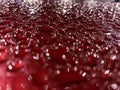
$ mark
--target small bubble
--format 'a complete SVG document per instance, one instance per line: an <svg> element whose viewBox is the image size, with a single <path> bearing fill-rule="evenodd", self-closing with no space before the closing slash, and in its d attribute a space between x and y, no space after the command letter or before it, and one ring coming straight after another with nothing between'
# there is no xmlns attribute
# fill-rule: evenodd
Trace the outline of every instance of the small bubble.
<svg viewBox="0 0 120 90"><path fill-rule="evenodd" d="M30 74L28 77L29 82L30 81L32 80L32 76Z"/></svg>
<svg viewBox="0 0 120 90"><path fill-rule="evenodd" d="M112 34L113 38L118 39L120 39L120 33L114 33Z"/></svg>
<svg viewBox="0 0 120 90"><path fill-rule="evenodd" d="M106 62L103 60L101 60L101 64L104 64Z"/></svg>
<svg viewBox="0 0 120 90"><path fill-rule="evenodd" d="M49 57L51 55L48 53L46 53L46 56Z"/></svg>
<svg viewBox="0 0 120 90"><path fill-rule="evenodd" d="M60 70L56 70L55 74L56 72L56 74L60 74Z"/></svg>
<svg viewBox="0 0 120 90"><path fill-rule="evenodd" d="M115 90L117 90L118 86L118 85L114 83L115 84L111 84L110 87Z"/></svg>
<svg viewBox="0 0 120 90"><path fill-rule="evenodd" d="M85 71L82 75L82 77L85 77L86 76L86 72Z"/></svg>
<svg viewBox="0 0 120 90"><path fill-rule="evenodd" d="M18 50L19 49L19 45L18 45L14 48Z"/></svg>
<svg viewBox="0 0 120 90"><path fill-rule="evenodd" d="M17 50L16 49L15 54L19 54L19 50Z"/></svg>
<svg viewBox="0 0 120 90"><path fill-rule="evenodd" d="M116 55L112 55L110 58L112 60L114 60L118 57Z"/></svg>
<svg viewBox="0 0 120 90"><path fill-rule="evenodd" d="M108 74L110 73L110 70L107 70L103 73Z"/></svg>
<svg viewBox="0 0 120 90"><path fill-rule="evenodd" d="M75 64L78 64L79 63L78 60L75 60Z"/></svg>
<svg viewBox="0 0 120 90"><path fill-rule="evenodd" d="M19 85L23 88L25 88L25 87L24 83L22 83Z"/></svg>
<svg viewBox="0 0 120 90"><path fill-rule="evenodd" d="M79 70L78 69L75 65L74 70L75 71Z"/></svg>
<svg viewBox="0 0 120 90"><path fill-rule="evenodd" d="M8 65L8 69L11 70L13 69L13 67L10 63L10 65Z"/></svg>
<svg viewBox="0 0 120 90"><path fill-rule="evenodd" d="M67 71L70 72L70 68L68 67L67 66Z"/></svg>
<svg viewBox="0 0 120 90"><path fill-rule="evenodd" d="M12 62L8 64L7 69L7 70L12 71L16 71L22 68L23 67L23 63L20 59L18 62Z"/></svg>
<svg viewBox="0 0 120 90"><path fill-rule="evenodd" d="M5 39L0 39L0 43L5 43Z"/></svg>
<svg viewBox="0 0 120 90"><path fill-rule="evenodd" d="M39 60L39 54L38 53L34 56L33 57L34 60Z"/></svg>
<svg viewBox="0 0 120 90"><path fill-rule="evenodd" d="M66 59L66 55L62 55L62 58L65 59Z"/></svg>
<svg viewBox="0 0 120 90"><path fill-rule="evenodd" d="M92 77L96 77L96 73L94 73L93 72Z"/></svg>

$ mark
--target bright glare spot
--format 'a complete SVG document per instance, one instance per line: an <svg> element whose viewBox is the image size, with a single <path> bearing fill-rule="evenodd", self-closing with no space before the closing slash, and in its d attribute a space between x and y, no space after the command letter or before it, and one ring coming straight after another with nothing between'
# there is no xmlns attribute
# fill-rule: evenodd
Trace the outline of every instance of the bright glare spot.
<svg viewBox="0 0 120 90"><path fill-rule="evenodd" d="M57 69L56 74L60 74L60 70L58 70Z"/></svg>
<svg viewBox="0 0 120 90"><path fill-rule="evenodd" d="M86 74L86 73L85 71L82 75L84 78Z"/></svg>
<svg viewBox="0 0 120 90"><path fill-rule="evenodd" d="M64 2L68 2L70 0L63 0Z"/></svg>
<svg viewBox="0 0 120 90"><path fill-rule="evenodd" d="M39 1L37 0L24 0L30 3L33 3Z"/></svg>
<svg viewBox="0 0 120 90"><path fill-rule="evenodd" d="M109 72L111 71L107 70L106 69L105 74L109 74Z"/></svg>
<svg viewBox="0 0 120 90"><path fill-rule="evenodd" d="M117 84L112 84L111 87L116 90L118 88Z"/></svg>
<svg viewBox="0 0 120 90"><path fill-rule="evenodd" d="M106 62L103 60L102 59L101 64L104 64Z"/></svg>
<svg viewBox="0 0 120 90"><path fill-rule="evenodd" d="M61 0L62 3L68 3L72 2L72 0Z"/></svg>
<svg viewBox="0 0 120 90"><path fill-rule="evenodd" d="M112 55L110 58L113 60L114 60L118 57L116 55Z"/></svg>
<svg viewBox="0 0 120 90"><path fill-rule="evenodd" d="M67 12L64 8L63 11L63 13L66 13Z"/></svg>
<svg viewBox="0 0 120 90"><path fill-rule="evenodd" d="M8 66L9 70L12 70L13 66L12 68L12 65L10 65Z"/></svg>
<svg viewBox="0 0 120 90"><path fill-rule="evenodd" d="M74 70L75 71L79 70L78 69L75 65Z"/></svg>
<svg viewBox="0 0 120 90"><path fill-rule="evenodd" d="M62 58L65 59L66 59L66 55L62 55Z"/></svg>

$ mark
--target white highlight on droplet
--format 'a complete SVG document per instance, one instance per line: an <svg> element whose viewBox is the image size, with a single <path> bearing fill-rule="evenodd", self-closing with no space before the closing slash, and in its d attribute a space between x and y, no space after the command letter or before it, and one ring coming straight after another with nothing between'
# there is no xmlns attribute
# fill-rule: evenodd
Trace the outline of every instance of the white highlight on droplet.
<svg viewBox="0 0 120 90"><path fill-rule="evenodd" d="M105 74L109 74L110 70L106 70L105 73Z"/></svg>
<svg viewBox="0 0 120 90"><path fill-rule="evenodd" d="M113 83L115 84L111 84L111 87L116 90L118 88L117 84Z"/></svg>

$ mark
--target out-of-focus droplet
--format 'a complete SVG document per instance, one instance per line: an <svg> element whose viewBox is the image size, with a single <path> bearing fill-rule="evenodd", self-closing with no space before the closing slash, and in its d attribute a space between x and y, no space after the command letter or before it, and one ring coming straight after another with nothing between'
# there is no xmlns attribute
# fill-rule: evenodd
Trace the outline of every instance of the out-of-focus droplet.
<svg viewBox="0 0 120 90"><path fill-rule="evenodd" d="M11 62L11 63L7 65L7 69L10 71L16 71L22 68L24 64L23 63L21 60L16 62Z"/></svg>

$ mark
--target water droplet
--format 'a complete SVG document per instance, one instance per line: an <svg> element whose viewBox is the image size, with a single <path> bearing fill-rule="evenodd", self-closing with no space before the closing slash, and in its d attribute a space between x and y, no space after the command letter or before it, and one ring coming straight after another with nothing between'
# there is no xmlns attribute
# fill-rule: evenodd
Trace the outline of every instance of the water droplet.
<svg viewBox="0 0 120 90"><path fill-rule="evenodd" d="M114 39L120 39L120 33L113 33L112 35Z"/></svg>
<svg viewBox="0 0 120 90"><path fill-rule="evenodd" d="M105 72L105 74L109 74L110 70L105 70L104 74Z"/></svg>
<svg viewBox="0 0 120 90"><path fill-rule="evenodd" d="M74 70L75 71L79 70L78 69L75 65Z"/></svg>
<svg viewBox="0 0 120 90"><path fill-rule="evenodd" d="M28 77L29 82L30 81L32 80L32 76L30 74Z"/></svg>
<svg viewBox="0 0 120 90"><path fill-rule="evenodd" d="M113 55L109 57L111 58L109 59L113 60L117 59L117 56L115 55Z"/></svg>
<svg viewBox="0 0 120 90"><path fill-rule="evenodd" d="M62 55L62 58L65 59L66 59L66 55Z"/></svg>
<svg viewBox="0 0 120 90"><path fill-rule="evenodd" d="M60 74L60 70L56 70L55 74L56 72L56 74Z"/></svg>
<svg viewBox="0 0 120 90"><path fill-rule="evenodd" d="M23 61L20 60L16 62L12 62L8 64L7 69L9 71L16 71L22 68L23 66Z"/></svg>
<svg viewBox="0 0 120 90"><path fill-rule="evenodd" d="M111 85L107 87L110 89L117 90L118 89L118 85L115 83L111 84L109 84Z"/></svg>
<svg viewBox="0 0 120 90"><path fill-rule="evenodd" d="M39 53L38 53L34 56L33 57L34 60L39 60Z"/></svg>
<svg viewBox="0 0 120 90"><path fill-rule="evenodd" d="M82 77L85 77L87 73L85 72L83 72Z"/></svg>
<svg viewBox="0 0 120 90"><path fill-rule="evenodd" d="M10 63L10 65L8 65L8 69L11 70L13 69L13 67Z"/></svg>

